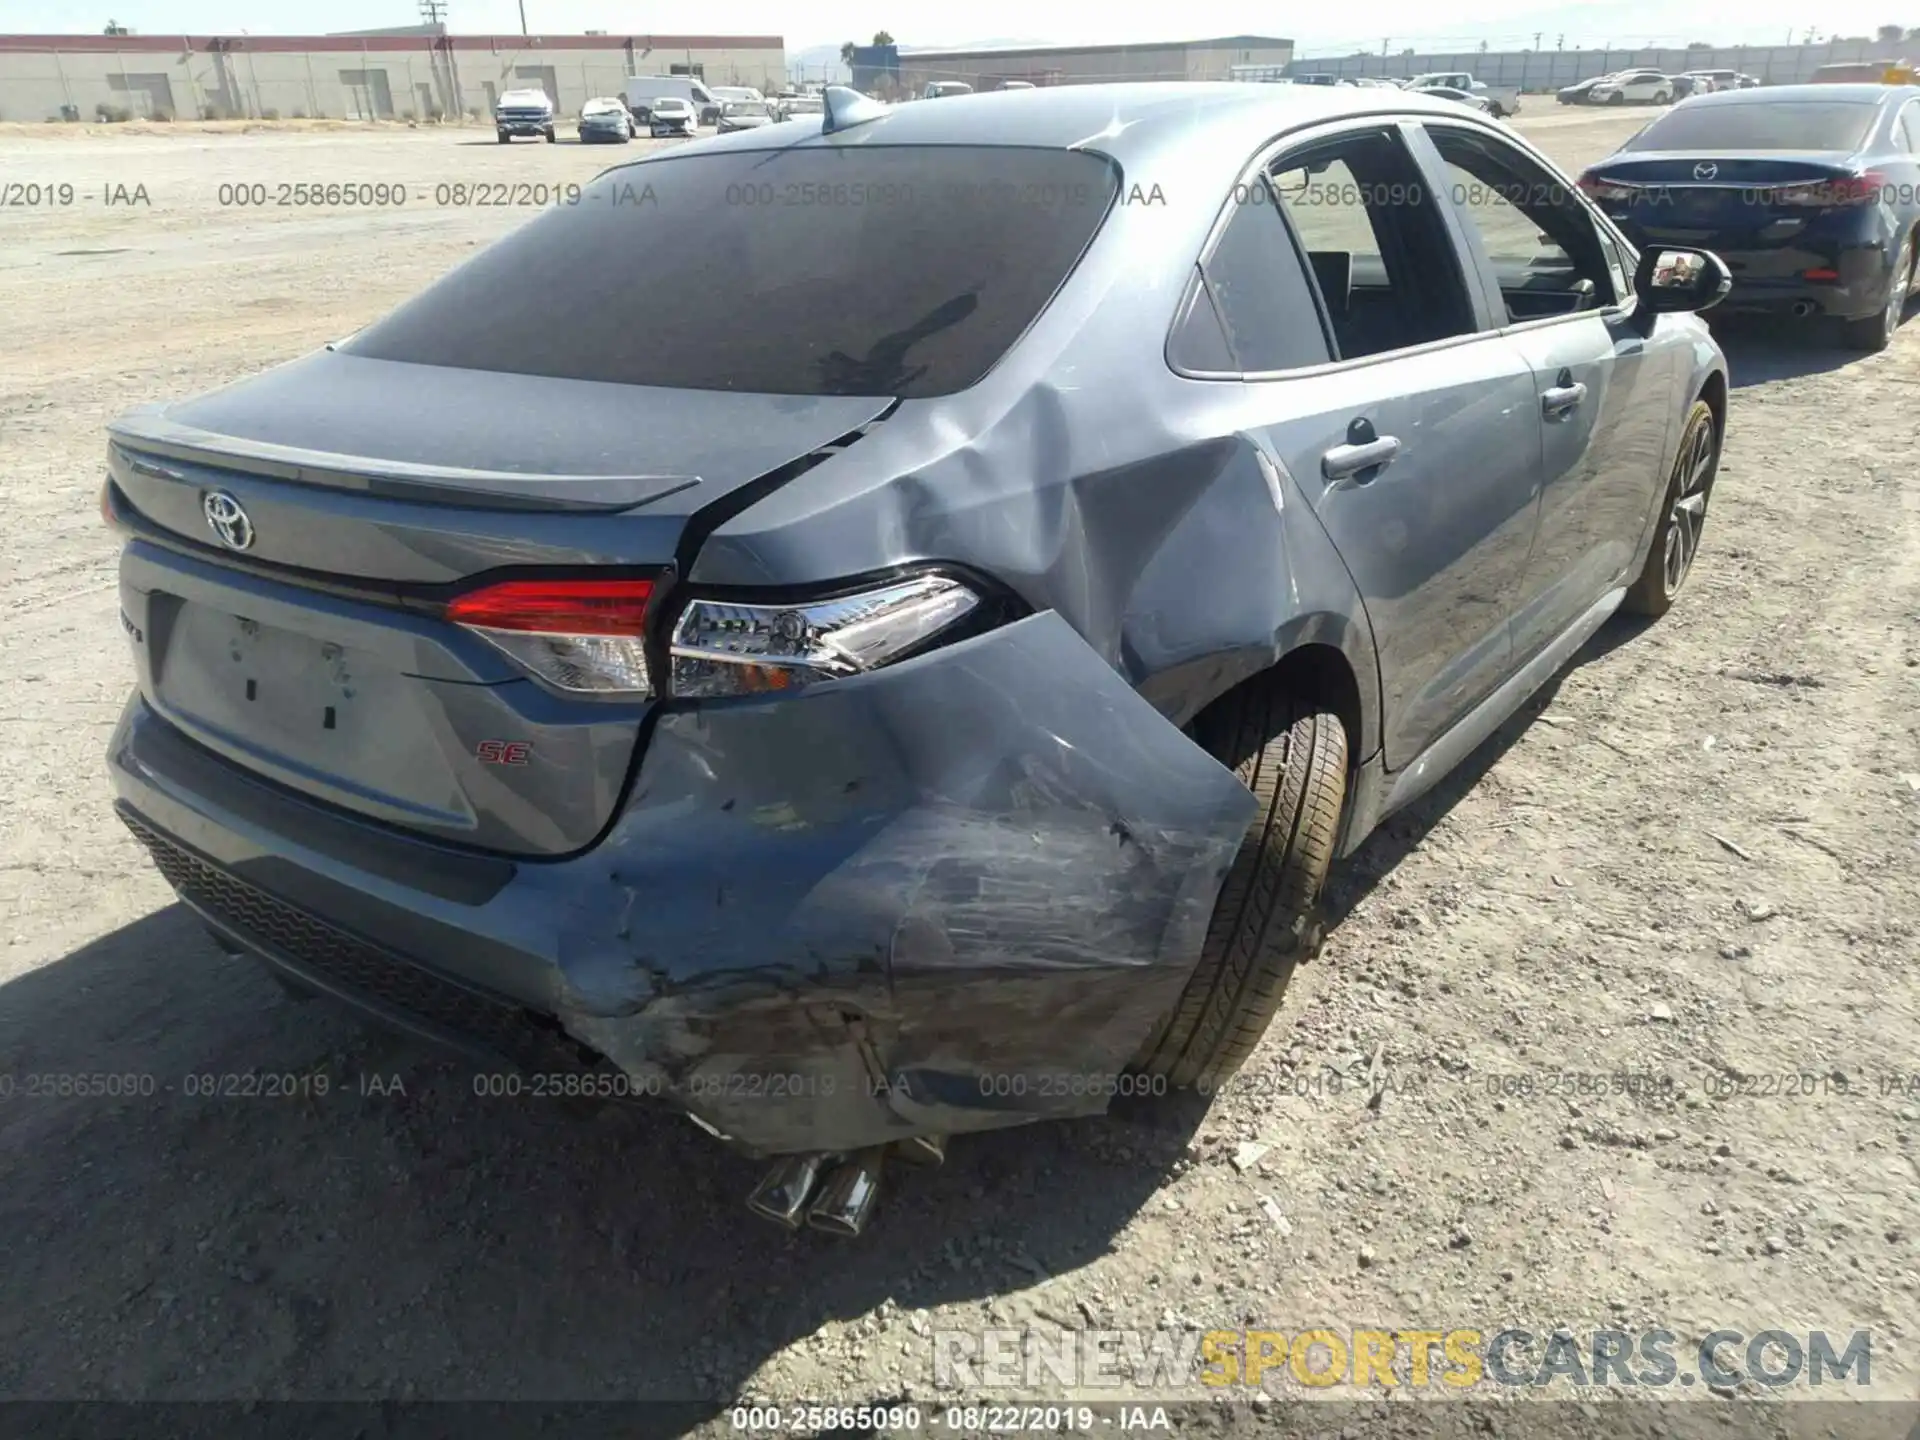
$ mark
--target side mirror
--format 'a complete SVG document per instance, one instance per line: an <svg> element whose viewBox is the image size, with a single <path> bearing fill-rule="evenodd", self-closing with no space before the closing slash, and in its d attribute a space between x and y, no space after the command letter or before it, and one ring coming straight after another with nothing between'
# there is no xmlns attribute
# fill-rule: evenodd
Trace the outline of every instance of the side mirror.
<svg viewBox="0 0 1920 1440"><path fill-rule="evenodd" d="M1709 309L1724 299L1732 287L1732 274L1723 260L1709 251L1655 245L1642 253L1633 283L1641 307L1652 313L1695 313Z"/></svg>

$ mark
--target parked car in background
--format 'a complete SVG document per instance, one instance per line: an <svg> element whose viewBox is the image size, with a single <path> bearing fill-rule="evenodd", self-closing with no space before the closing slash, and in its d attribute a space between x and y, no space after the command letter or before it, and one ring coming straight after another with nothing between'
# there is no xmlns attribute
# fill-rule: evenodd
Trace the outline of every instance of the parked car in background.
<svg viewBox="0 0 1920 1440"><path fill-rule="evenodd" d="M1631 103L1666 105L1674 101L1678 90L1674 77L1662 71L1650 68L1621 72L1594 86L1588 93L1588 103L1613 105Z"/></svg>
<svg viewBox="0 0 1920 1440"><path fill-rule="evenodd" d="M1036 87L1032 82L1014 79L1002 81L997 88L1004 91L1034 90Z"/></svg>
<svg viewBox="0 0 1920 1440"><path fill-rule="evenodd" d="M1410 90L1451 89L1484 96L1488 100L1487 111L1498 118L1517 112L1522 104L1517 86L1493 86L1477 80L1470 72L1429 72L1411 78L1405 87Z"/></svg>
<svg viewBox="0 0 1920 1440"><path fill-rule="evenodd" d="M963 82L929 82L923 90L920 99L946 98L974 93L973 85Z"/></svg>
<svg viewBox="0 0 1920 1440"><path fill-rule="evenodd" d="M1333 87L1338 85L1340 76L1330 73L1321 73L1316 72L1293 76L1294 83L1299 85Z"/></svg>
<svg viewBox="0 0 1920 1440"><path fill-rule="evenodd" d="M1714 92L1738 89L1756 88L1760 83L1758 78L1733 69L1719 68L1687 72L1692 75L1705 77L1712 80Z"/></svg>
<svg viewBox="0 0 1920 1440"><path fill-rule="evenodd" d="M667 75L629 76L624 82L622 95L638 123L648 123L654 99L671 97L686 101L698 120L701 113L717 111L717 102L701 80L695 77Z"/></svg>
<svg viewBox="0 0 1920 1440"><path fill-rule="evenodd" d="M1319 949L1328 869L1480 747L1620 608L1658 616L1680 599L1703 534L1726 420L1726 364L1695 312L1718 297L1725 267L1690 247L1630 253L1612 225L1535 149L1463 106L1357 89L1141 83L1053 87L1015 107L988 97L880 108L846 92L820 135L731 135L612 168L356 334L273 371L114 423L101 509L122 540L118 608L137 679L107 752L117 812L219 943L316 992L596 1096L655 1096L745 1153L776 1158L752 1204L774 1220L858 1233L889 1157L938 1155L945 1136L1104 1112L1114 1094L1217 1093L1262 1040L1296 967ZM740 205L737 196L841 189L914 203ZM1165 205L1125 205L1123 182L1172 174ZM157 951L141 982L162 997L180 969Z"/></svg>
<svg viewBox="0 0 1920 1440"><path fill-rule="evenodd" d="M1568 105L1590 103L1591 92L1596 87L1610 82L1614 77L1611 73L1578 80L1555 91L1558 103Z"/></svg>
<svg viewBox="0 0 1920 1440"><path fill-rule="evenodd" d="M783 98L779 103L775 112L778 119L787 120L803 116L821 116L824 108L822 99L818 96L810 95L796 95Z"/></svg>
<svg viewBox="0 0 1920 1440"><path fill-rule="evenodd" d="M578 136L581 143L628 143L635 134L634 121L623 100L616 97L602 97L588 100L583 107L578 122Z"/></svg>
<svg viewBox="0 0 1920 1440"><path fill-rule="evenodd" d="M740 100L722 102L716 125L717 132L723 134L735 133L758 128L774 123L776 119L770 106L764 102Z"/></svg>
<svg viewBox="0 0 1920 1440"><path fill-rule="evenodd" d="M499 96L494 112L498 143L509 144L513 138L521 136L543 138L550 143L556 142L554 102L542 88L507 90Z"/></svg>
<svg viewBox="0 0 1920 1440"><path fill-rule="evenodd" d="M768 99L755 87L711 85L707 87L713 103L709 106L701 107L701 125L717 125L723 107L730 102L744 102L766 104Z"/></svg>
<svg viewBox="0 0 1920 1440"><path fill-rule="evenodd" d="M698 128L698 114L692 102L673 96L656 97L651 103L648 121L650 135L654 138L696 135Z"/></svg>
<svg viewBox="0 0 1920 1440"><path fill-rule="evenodd" d="M1489 115L1496 115L1495 105L1491 98L1486 95L1445 86L1431 85L1410 88L1408 93L1421 94L1443 99L1475 109Z"/></svg>
<svg viewBox="0 0 1920 1440"><path fill-rule="evenodd" d="M1914 290L1920 219L1920 92L1910 87L1806 85L1723 91L1683 102L1648 125L1611 156L1586 170L1580 184L1637 244L1690 243L1712 249L1730 266L1734 284L1725 308L1837 320L1847 345L1871 352L1885 347L1899 324L1906 299Z"/></svg>

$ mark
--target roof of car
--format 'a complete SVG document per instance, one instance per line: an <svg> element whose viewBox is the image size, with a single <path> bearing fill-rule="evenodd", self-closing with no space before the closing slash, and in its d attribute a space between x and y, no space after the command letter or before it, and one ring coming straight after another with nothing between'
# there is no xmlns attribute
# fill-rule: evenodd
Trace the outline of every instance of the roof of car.
<svg viewBox="0 0 1920 1440"><path fill-rule="evenodd" d="M1688 106L1721 105L1761 105L1780 102L1803 101L1874 104L1894 95L1914 90L1909 86L1892 86L1875 83L1831 83L1783 85L1714 92L1685 101Z"/></svg>
<svg viewBox="0 0 1920 1440"><path fill-rule="evenodd" d="M1199 141L1243 157L1284 129L1349 115L1427 113L1458 117L1464 112L1458 102L1394 88L1281 86L1251 82L1146 82L1042 87L1028 94L1020 105L1009 105L991 93L952 96L938 106L914 102L887 108L878 118L845 128L833 135L807 136L797 144L973 145L1095 149L1126 163ZM764 137L718 137L674 150L677 157L713 148L763 148Z"/></svg>

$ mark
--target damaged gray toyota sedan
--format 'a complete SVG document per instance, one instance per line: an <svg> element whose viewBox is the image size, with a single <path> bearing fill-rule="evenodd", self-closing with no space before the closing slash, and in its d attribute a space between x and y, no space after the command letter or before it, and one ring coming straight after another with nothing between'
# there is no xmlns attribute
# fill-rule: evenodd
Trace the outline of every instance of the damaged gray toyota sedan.
<svg viewBox="0 0 1920 1440"><path fill-rule="evenodd" d="M109 753L119 813L224 947L260 957L283 981L590 1094L657 1095L772 1166L755 1207L783 1221L858 1231L887 1154L934 1159L950 1135L1103 1111L1115 1095L1221 1084L1248 1056L1321 932L1315 909L1330 865L1470 752L1618 608L1664 612L1694 561L1725 430L1726 367L1695 312L1725 293L1726 267L1698 250L1635 251L1605 217L1508 129L1449 103L1391 90L1139 83L889 108L839 90L822 118L696 143L616 168L346 341L205 397L137 412L111 426L104 513L124 535L120 603L139 678Z"/></svg>

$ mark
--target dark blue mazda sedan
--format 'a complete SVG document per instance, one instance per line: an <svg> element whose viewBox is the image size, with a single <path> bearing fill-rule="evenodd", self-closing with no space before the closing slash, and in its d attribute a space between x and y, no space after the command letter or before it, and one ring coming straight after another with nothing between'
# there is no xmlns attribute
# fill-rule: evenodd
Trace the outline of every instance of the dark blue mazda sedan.
<svg viewBox="0 0 1920 1440"><path fill-rule="evenodd" d="M1689 245L1711 250L1727 262L1735 283L1722 311L1751 310L1839 319L1848 345L1873 352L1885 347L1900 322L1907 297L1918 288L1916 231L1920 231L1920 86L1820 84L1718 92L1687 100L1659 116L1613 155L1585 172L1580 184L1637 244Z"/></svg>

